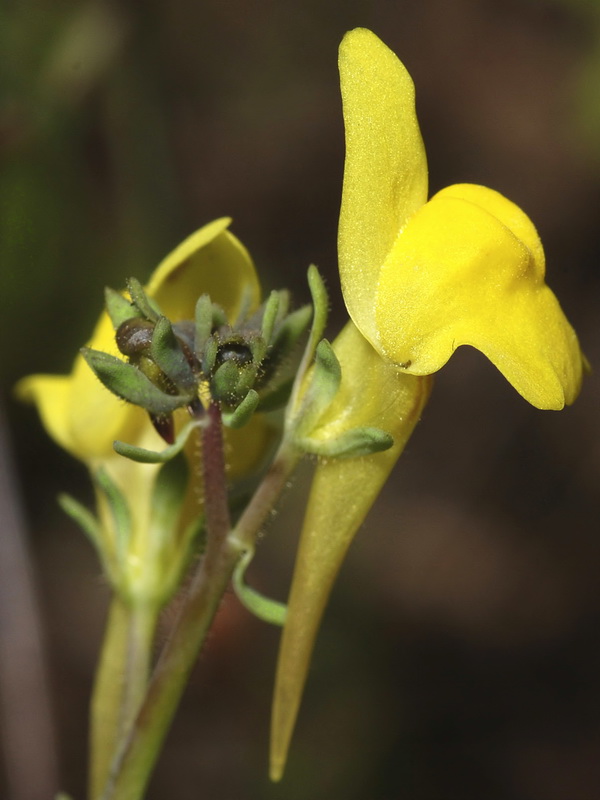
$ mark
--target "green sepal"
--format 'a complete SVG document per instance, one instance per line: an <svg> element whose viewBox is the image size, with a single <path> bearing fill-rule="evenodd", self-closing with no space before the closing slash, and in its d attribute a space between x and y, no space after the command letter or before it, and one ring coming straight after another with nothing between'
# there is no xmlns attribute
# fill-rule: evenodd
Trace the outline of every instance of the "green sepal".
<svg viewBox="0 0 600 800"><path fill-rule="evenodd" d="M60 493L57 499L60 507L71 519L77 523L96 550L102 555L102 531L99 521L93 513L82 504L70 495L66 493Z"/></svg>
<svg viewBox="0 0 600 800"><path fill-rule="evenodd" d="M365 426L352 429L335 438L326 440L319 440L312 437L296 437L294 441L297 447L306 452L323 457L334 458L348 458L366 456L389 449L394 443L393 437L385 431L376 427Z"/></svg>
<svg viewBox="0 0 600 800"><path fill-rule="evenodd" d="M248 318L252 309L255 304L253 291L250 284L246 284L242 290L241 295L239 298L238 311L235 319L231 321L233 327L236 328L243 324Z"/></svg>
<svg viewBox="0 0 600 800"><path fill-rule="evenodd" d="M245 397L237 407L231 412L224 412L222 415L223 424L227 427L235 429L241 428L249 422L259 404L260 400L258 393L254 390L250 389Z"/></svg>
<svg viewBox="0 0 600 800"><path fill-rule="evenodd" d="M272 351L280 360L290 354L307 328L309 324L313 310L312 305L305 305L295 310L286 317L278 328L273 339L272 346Z"/></svg>
<svg viewBox="0 0 600 800"><path fill-rule="evenodd" d="M139 406L156 415L169 413L185 405L193 399L193 395L169 395L163 392L148 379L136 366L124 362L109 354L86 347L80 349L81 354L103 385L120 398Z"/></svg>
<svg viewBox="0 0 600 800"><path fill-rule="evenodd" d="M213 328L217 329L228 325L228 321L227 316L223 308L217 304L213 302Z"/></svg>
<svg viewBox="0 0 600 800"><path fill-rule="evenodd" d="M232 361L226 361L218 367L213 376L211 382L211 393L212 397L221 402L226 402L235 397L240 374L240 368Z"/></svg>
<svg viewBox="0 0 600 800"><path fill-rule="evenodd" d="M285 319L289 316L289 310L291 298L289 289L277 290L278 298L279 298L278 307L273 330L269 338L272 339Z"/></svg>
<svg viewBox="0 0 600 800"><path fill-rule="evenodd" d="M342 376L340 363L329 342L323 339L319 343L316 349L314 367L310 377L310 383L303 398L297 421L298 436L302 436L310 431L317 425L320 418L332 402L340 386Z"/></svg>
<svg viewBox="0 0 600 800"><path fill-rule="evenodd" d="M211 373L214 367L218 350L218 343L215 337L211 336L206 340L202 354L197 354L200 359L201 356L202 362L202 371L207 375Z"/></svg>
<svg viewBox="0 0 600 800"><path fill-rule="evenodd" d="M292 371L295 359L291 358L300 338L306 331L312 315L312 306L306 305L287 315L277 327L260 368L261 388L261 410L270 410L287 404L296 373Z"/></svg>
<svg viewBox="0 0 600 800"><path fill-rule="evenodd" d="M273 290L265 303L261 326L261 336L266 343L270 342L278 316L281 300L279 291Z"/></svg>
<svg viewBox="0 0 600 800"><path fill-rule="evenodd" d="M130 319L140 317L141 315L131 302L120 293L107 286L105 289L105 300L106 310L116 331L122 323Z"/></svg>
<svg viewBox="0 0 600 800"><path fill-rule="evenodd" d="M126 281L127 286L132 302L144 318L152 322L157 322L161 313L157 303L151 298L147 296L141 284L137 279L132 277Z"/></svg>
<svg viewBox="0 0 600 800"><path fill-rule="evenodd" d="M263 336L257 336L256 338L250 339L246 342L251 351L254 364L258 365L263 361L267 353L267 349L268 349L266 340L261 337Z"/></svg>
<svg viewBox="0 0 600 800"><path fill-rule="evenodd" d="M119 555L123 555L126 551L131 534L132 526L130 509L127 500L112 479L107 471L101 467L92 475L98 487L104 494L108 503L113 519L115 529L116 541L116 548Z"/></svg>
<svg viewBox="0 0 600 800"><path fill-rule="evenodd" d="M213 324L213 305L208 294L204 294L199 297L195 307L195 334L194 351L198 359L202 358L205 345L212 332Z"/></svg>
<svg viewBox="0 0 600 800"><path fill-rule="evenodd" d="M306 409L303 402L302 409L297 406L305 376L315 357L315 352L324 332L328 314L329 302L325 285L316 267L312 264L308 270L307 277L313 302L313 317L308 339L294 382L291 399L286 412L286 427L291 430L301 423Z"/></svg>
<svg viewBox="0 0 600 800"><path fill-rule="evenodd" d="M323 395L323 402L326 408L337 392L341 382L342 373L340 363L331 345L327 340L322 339L317 346L315 356L315 364L312 381L315 386L319 396Z"/></svg>
<svg viewBox="0 0 600 800"><path fill-rule="evenodd" d="M196 391L197 382L193 372L173 331L170 321L166 317L161 316L155 326L152 337L151 350L152 359L174 384L179 389L186 393Z"/></svg>
<svg viewBox="0 0 600 800"><path fill-rule="evenodd" d="M211 381L211 395L217 400L226 404L234 404L242 396L246 395L250 389L256 378L256 367L252 363L241 367L232 361L225 361L215 372Z"/></svg>
<svg viewBox="0 0 600 800"><path fill-rule="evenodd" d="M308 282L313 302L313 320L311 328L308 346L308 350L314 353L317 347L318 342L322 339L326 326L329 309L329 300L327 291L323 280L316 266L310 265L307 275Z"/></svg>
<svg viewBox="0 0 600 800"><path fill-rule="evenodd" d="M279 626L284 626L287 613L287 608L286 604L266 597L247 585L244 581L245 572L254 555L254 549L249 549L242 554L233 573L232 580L232 585L239 600L250 612L263 621Z"/></svg>
<svg viewBox="0 0 600 800"><path fill-rule="evenodd" d="M129 444L118 440L113 443L114 450L120 455L139 463L165 463L175 458L183 449L188 439L191 432L203 424L201 421L191 421L179 432L174 443L161 451L154 451Z"/></svg>

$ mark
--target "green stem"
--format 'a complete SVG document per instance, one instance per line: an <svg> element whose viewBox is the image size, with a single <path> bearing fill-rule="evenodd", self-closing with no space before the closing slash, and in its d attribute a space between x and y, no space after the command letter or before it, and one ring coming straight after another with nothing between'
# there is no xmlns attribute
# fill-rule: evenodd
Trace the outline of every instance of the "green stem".
<svg viewBox="0 0 600 800"><path fill-rule="evenodd" d="M247 506L229 537L230 541L238 545L242 551L254 546L255 538L280 496L290 475L296 467L301 457L302 453L289 444L285 437L266 475Z"/></svg>
<svg viewBox="0 0 600 800"><path fill-rule="evenodd" d="M158 662L141 709L121 750L114 762L102 800L138 800L142 797L188 678L240 556L256 536L285 486L286 481L299 458L283 447L234 530L230 532L220 422L213 413L203 431L203 449L205 505L207 524L207 550L192 581L174 628Z"/></svg>
<svg viewBox="0 0 600 800"><path fill-rule="evenodd" d="M129 729L140 707L145 695L150 675L151 660L154 637L158 617L158 613L154 607L143 605L136 605L129 609L129 626L125 670L125 678L119 731L121 735Z"/></svg>
<svg viewBox="0 0 600 800"><path fill-rule="evenodd" d="M211 563L204 559L195 576L174 630L166 645L158 663L143 704L125 744L114 765L103 800L139 800L143 794L190 673L226 588L240 553L227 545Z"/></svg>
<svg viewBox="0 0 600 800"><path fill-rule="evenodd" d="M202 427L202 465L207 541L206 552L192 581L174 628L157 664L148 692L138 714L113 761L103 795L103 800L136 800L142 796L191 670L216 612L240 553L239 549L230 546L227 540L230 527L221 416L218 406L212 402L204 412L206 422Z"/></svg>
<svg viewBox="0 0 600 800"><path fill-rule="evenodd" d="M89 792L90 800L96 800L101 796L118 743L138 709L146 690L152 649L152 643L158 615L156 611L143 607L133 608L116 595L110 606L106 630L94 686L91 705L90 750L90 779Z"/></svg>

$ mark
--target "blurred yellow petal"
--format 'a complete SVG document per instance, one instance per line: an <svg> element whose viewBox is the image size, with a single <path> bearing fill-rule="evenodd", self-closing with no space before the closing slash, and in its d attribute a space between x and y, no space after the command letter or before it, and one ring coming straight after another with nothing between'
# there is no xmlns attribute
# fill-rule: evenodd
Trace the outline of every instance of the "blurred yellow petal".
<svg viewBox="0 0 600 800"><path fill-rule="evenodd" d="M255 472L261 467L266 455L273 446L277 435L277 429L261 414L255 414L247 425L239 429L225 428L226 455L228 468L228 475L232 480Z"/></svg>
<svg viewBox="0 0 600 800"><path fill-rule="evenodd" d="M279 654L273 710L271 742L271 778L279 781L283 771L319 624L334 581L352 538L371 507L412 432L429 394L432 379L410 376L381 359L352 323L348 323L333 345L342 367L342 383L324 422L314 436L323 440L334 438L353 426L374 425L390 432L394 438L394 446L389 450L365 457L322 460L317 465L295 565L286 621Z"/></svg>
<svg viewBox="0 0 600 800"><path fill-rule="evenodd" d="M416 116L413 83L407 71L394 54L369 30L358 28L346 34L340 46L339 66L346 136L346 155L338 243L340 273L345 302L350 315L361 331L372 343L376 342L374 303L378 272L405 221L427 200L427 166L425 152Z"/></svg>
<svg viewBox="0 0 600 800"><path fill-rule="evenodd" d="M438 193L409 220L394 244L380 272L376 302L378 345L383 355L417 376L433 373L442 367L459 345L470 345L482 351L526 400L542 409L558 409L573 401L579 392L582 376L582 358L576 336L554 295L544 282L545 265L542 246L532 223L517 206L496 192L481 186L451 186Z"/></svg>
<svg viewBox="0 0 600 800"><path fill-rule="evenodd" d="M230 218L222 218L205 226L190 236L162 261L151 277L146 289L149 295L157 300L165 316L172 320L193 319L196 300L202 294L208 294L213 302L219 304L225 311L228 318L233 321L242 308L252 310L260 303L260 286L253 263L246 249L237 238L226 230L231 222Z"/></svg>
<svg viewBox="0 0 600 800"><path fill-rule="evenodd" d="M62 447L75 455L75 448L69 427L68 420L71 379L65 376L45 375L41 374L27 377L18 382L15 390L18 398L23 401L33 403L37 405L43 425L50 436Z"/></svg>
<svg viewBox="0 0 600 800"><path fill-rule="evenodd" d="M116 439L138 442L142 430L146 428L153 430L144 411L126 404L107 391L100 383L82 359L78 358L71 376L37 375L29 376L18 383L16 389L18 397L37 406L44 426L51 437L62 447L76 457L88 463L112 457L114 453L112 443ZM160 438L154 434L153 446L160 448Z"/></svg>

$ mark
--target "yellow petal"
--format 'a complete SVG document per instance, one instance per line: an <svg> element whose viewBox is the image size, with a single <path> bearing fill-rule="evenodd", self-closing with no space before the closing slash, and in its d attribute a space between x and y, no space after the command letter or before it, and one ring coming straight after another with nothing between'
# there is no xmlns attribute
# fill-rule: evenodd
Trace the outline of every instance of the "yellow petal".
<svg viewBox="0 0 600 800"><path fill-rule="evenodd" d="M431 380L407 375L382 359L350 322L333 344L342 367L342 384L324 425L315 436L324 440L335 437L349 428L368 424L380 427L394 435L394 445L390 450L361 458L342 458L320 461L316 469L297 556L278 662L273 709L271 743L271 778L277 781L282 775L317 631L331 588L352 538L372 505L411 434L429 394Z"/></svg>
<svg viewBox="0 0 600 800"><path fill-rule="evenodd" d="M413 82L401 62L373 33L365 29L357 29L346 34L340 46L339 65L346 137L346 155L338 243L339 261L343 295L350 315L362 332L373 344L376 340L374 313L374 298L378 272L404 222L427 200L427 162L415 110Z"/></svg>
<svg viewBox="0 0 600 800"><path fill-rule="evenodd" d="M70 378L65 376L45 375L41 374L29 376L19 381L15 388L16 395L20 400L33 403L37 405L43 425L50 436L62 447L75 455L75 447L68 423L70 392Z"/></svg>
<svg viewBox="0 0 600 800"><path fill-rule="evenodd" d="M228 217L208 224L190 236L162 261L151 277L147 287L148 293L157 300L165 316L172 320L193 319L196 300L202 294L207 294L224 309L228 318L233 321L241 310L253 310L260 303L260 286L253 263L246 249L237 238L226 230L231 221Z"/></svg>
<svg viewBox="0 0 600 800"><path fill-rule="evenodd" d="M376 303L378 346L383 355L413 374L425 376L440 369L459 345L470 345L482 351L526 400L542 409L559 409L573 402L580 389L583 361L577 338L552 291L544 283L545 266L542 246L531 221L517 206L499 194L482 186L453 185L438 193L410 219L398 237L380 272Z"/></svg>
<svg viewBox="0 0 600 800"><path fill-rule="evenodd" d="M34 375L21 380L16 387L17 396L36 405L46 431L59 445L76 457L88 463L114 456L112 445L115 438L135 443L139 442L141 431L147 428L152 428L144 411L126 404L107 391L88 368L84 369L85 363L80 364L78 360L71 376ZM157 435L150 446L161 449L160 439Z"/></svg>

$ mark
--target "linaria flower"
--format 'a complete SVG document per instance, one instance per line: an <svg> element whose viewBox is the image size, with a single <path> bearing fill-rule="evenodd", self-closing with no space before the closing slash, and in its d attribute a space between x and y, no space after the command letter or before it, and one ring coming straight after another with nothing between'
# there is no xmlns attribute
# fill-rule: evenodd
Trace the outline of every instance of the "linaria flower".
<svg viewBox="0 0 600 800"><path fill-rule="evenodd" d="M338 241L339 265L344 299L352 320L334 344L342 367L345 409L332 429L357 419L387 429L396 439L392 450L356 459L323 460L317 466L296 563L278 664L272 723L271 776L277 781L282 774L320 619L334 580L349 545L409 437L429 394L430 376L443 366L459 345L472 345L485 354L528 402L542 409L558 409L573 402L579 392L585 363L576 336L550 289L546 285L544 251L532 222L516 205L491 189L465 183L446 188L427 201L427 162L415 110L413 82L401 61L370 31L357 28L346 35L340 47L339 62L346 137L346 156Z"/></svg>
<svg viewBox="0 0 600 800"><path fill-rule="evenodd" d="M544 280L545 260L542 245L531 221L516 205L498 193L483 186L460 184L444 188L427 202L427 162L415 112L413 80L397 57L370 31L358 28L345 36L340 49L340 69L347 147L338 243L340 272L345 302L353 321L381 356L415 375L431 375L443 366L457 347L466 343L482 351L527 401L542 409L559 409L573 402L580 390L583 362L576 335Z"/></svg>

